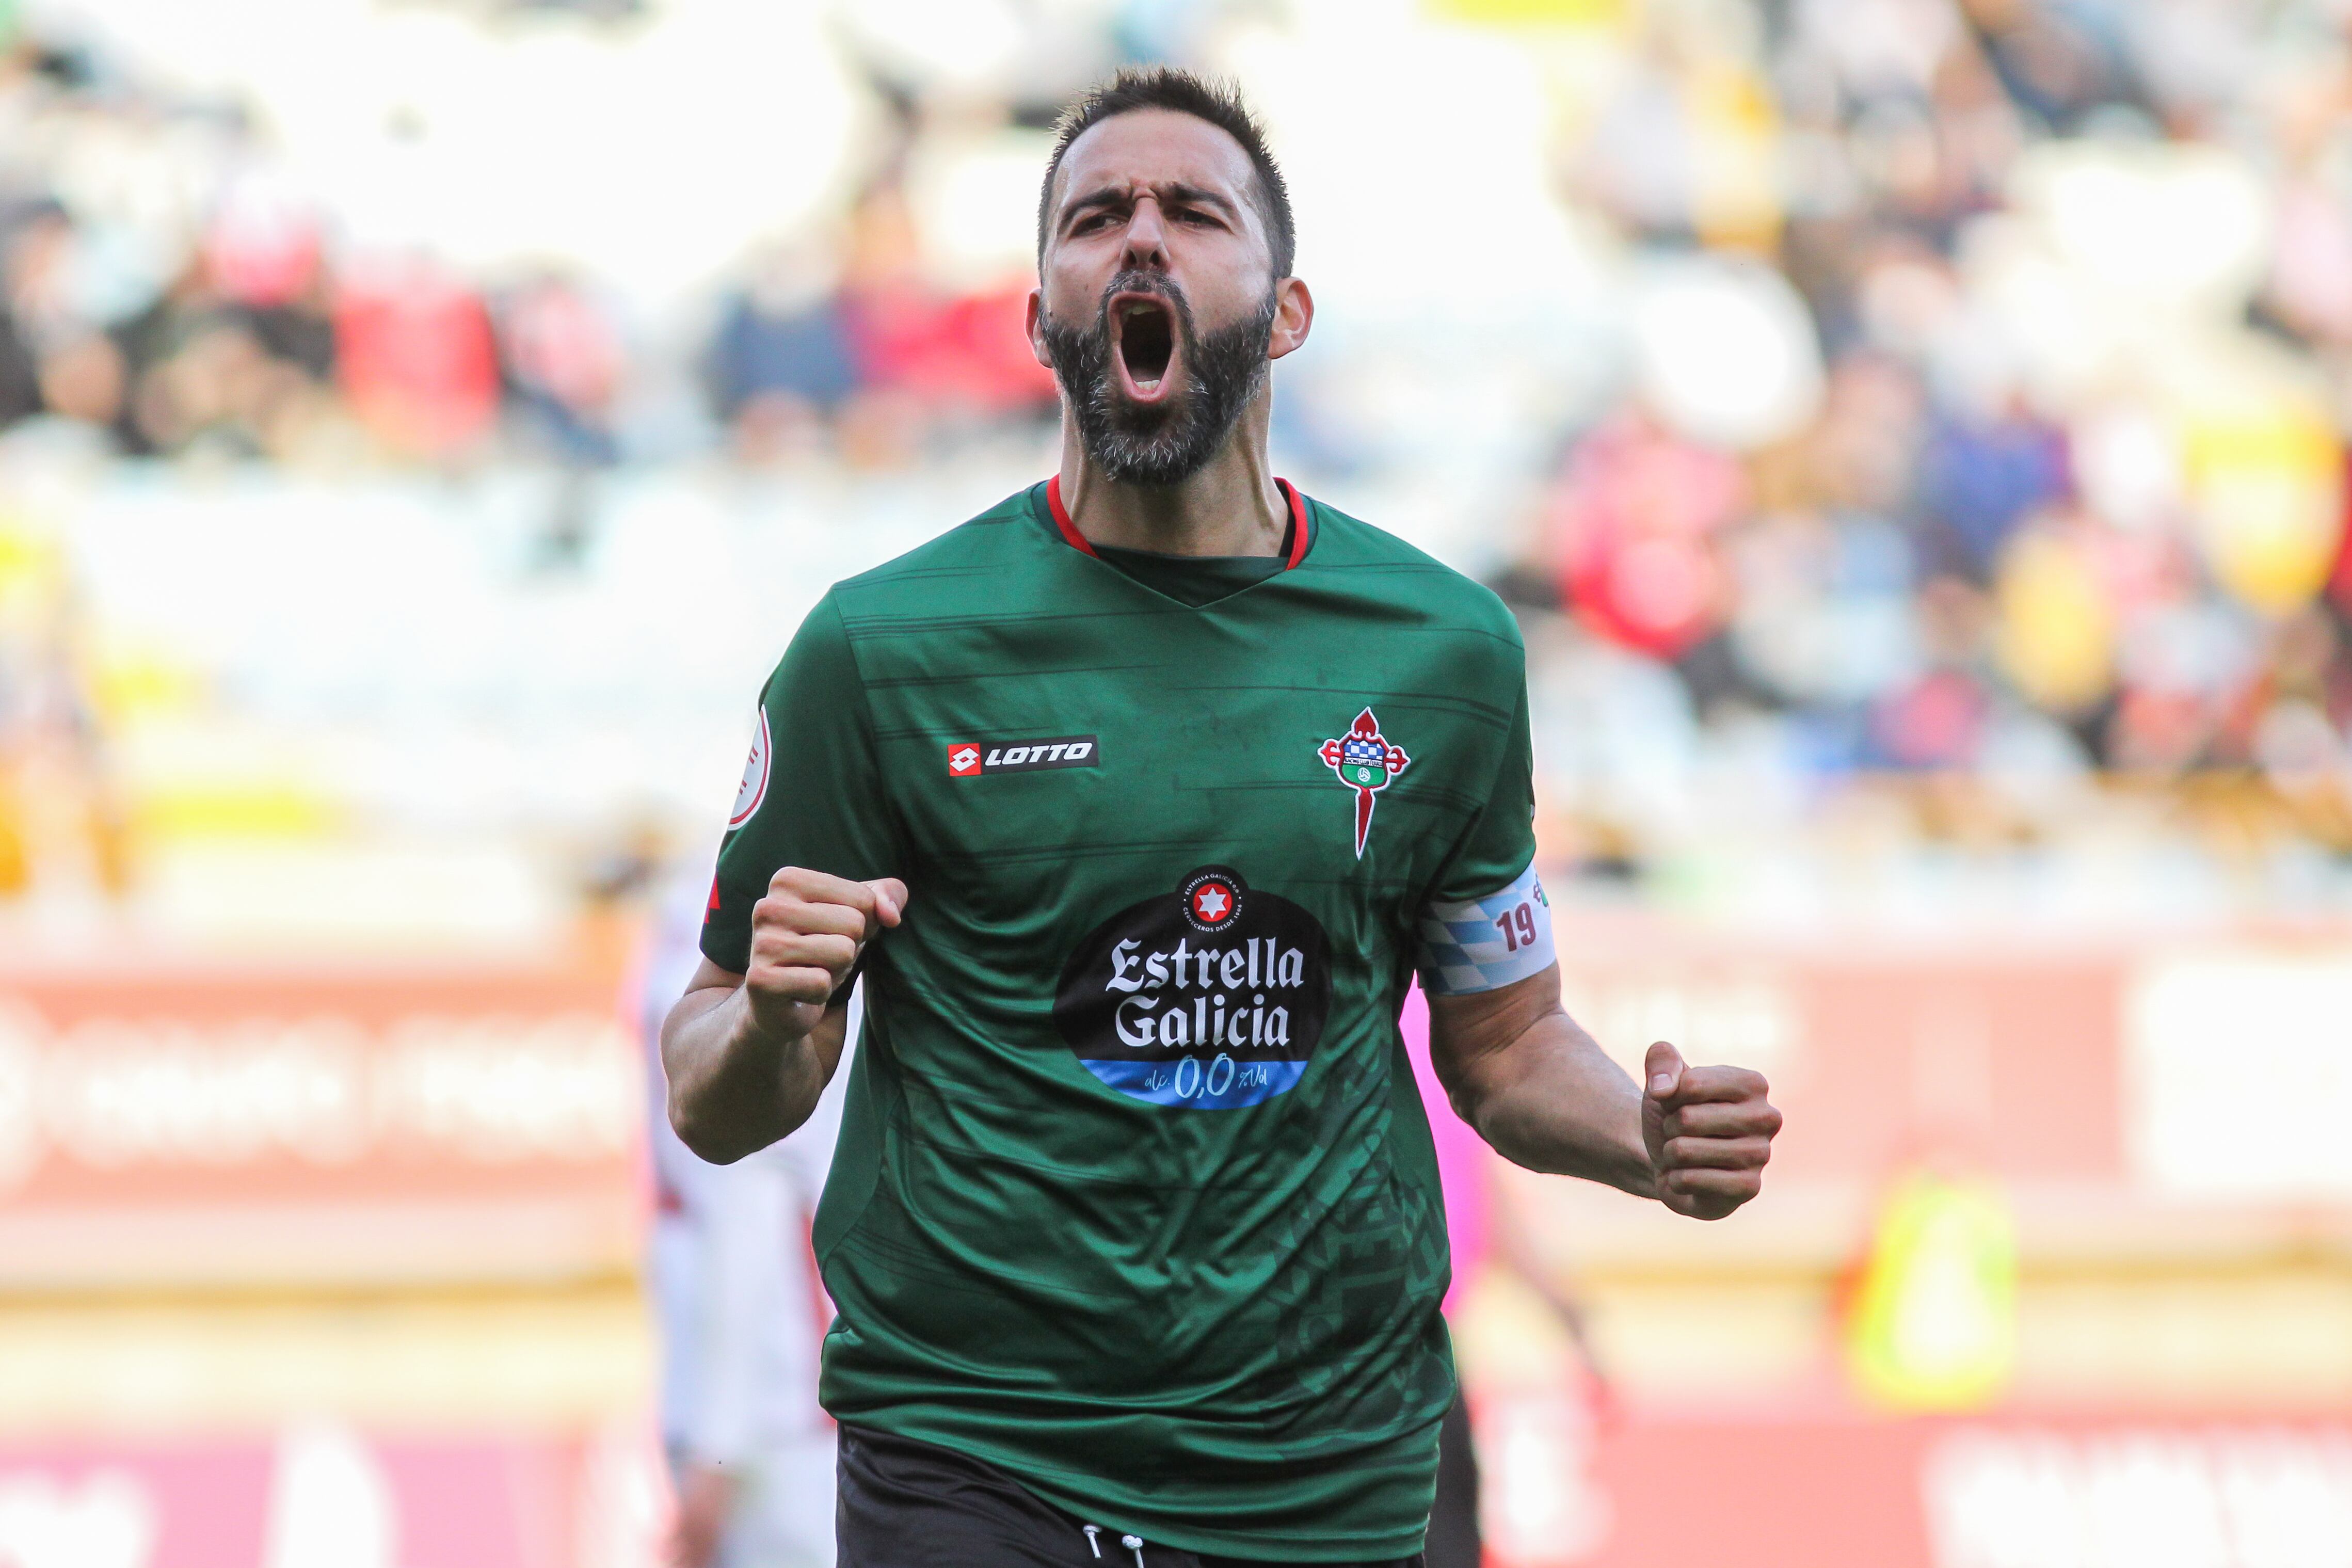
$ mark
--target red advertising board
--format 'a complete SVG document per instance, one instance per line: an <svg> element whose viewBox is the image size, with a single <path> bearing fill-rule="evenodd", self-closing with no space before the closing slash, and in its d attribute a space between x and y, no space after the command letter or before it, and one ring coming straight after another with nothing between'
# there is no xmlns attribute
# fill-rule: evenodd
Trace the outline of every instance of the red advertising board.
<svg viewBox="0 0 2352 1568"><path fill-rule="evenodd" d="M1562 924L1563 986L1568 1007L1620 1059L1636 1060L1650 1039L1670 1039L1693 1061L1738 1062L1765 1071L1789 1122L1774 1151L1774 1175L1784 1178L1877 1176L1927 1138L1962 1142L1974 1163L2012 1179L2099 1183L2126 1180L2121 1001L2139 954L2110 948L2003 943L1968 950L1911 948L1892 941L1797 942L1714 935L1639 921L1583 919Z"/></svg>
<svg viewBox="0 0 2352 1568"><path fill-rule="evenodd" d="M1638 1415L1600 1432L1569 1405L1535 1394L1482 1400L1478 1414L1490 1568L1684 1568L1728 1562L1752 1568L2328 1568L2352 1560L2352 1421L2229 1413L2171 1416L2070 1414L1904 1422L1832 1414L1722 1417ZM627 1431L569 1436L421 1437L310 1423L268 1435L204 1441L0 1447L0 1562L106 1568L257 1568L329 1562L362 1568L649 1568L659 1560L666 1499L656 1454Z"/></svg>
<svg viewBox="0 0 2352 1568"><path fill-rule="evenodd" d="M333 1424L307 1422L268 1435L164 1443L79 1444L0 1448L0 1563L39 1568L279 1568L323 1563L368 1568L649 1568L659 1560L666 1484L650 1442L625 1433L570 1436L446 1437L373 1434Z"/></svg>
<svg viewBox="0 0 2352 1568"><path fill-rule="evenodd" d="M540 1277L622 1267L635 1256L646 1066L619 1016L613 983L593 972L436 970L329 973L0 974L0 1284Z"/></svg>
<svg viewBox="0 0 2352 1568"><path fill-rule="evenodd" d="M1744 1416L1638 1416L1600 1431L1570 1397L1526 1394L1488 1398L1478 1405L1479 1445L1487 1483L1484 1511L1492 1568L1682 1568L1733 1562L1746 1568L2305 1568L2352 1562L2352 1419L2268 1416L2257 1412L2126 1415L2074 1413L1903 1421L1841 1414L1756 1413Z"/></svg>

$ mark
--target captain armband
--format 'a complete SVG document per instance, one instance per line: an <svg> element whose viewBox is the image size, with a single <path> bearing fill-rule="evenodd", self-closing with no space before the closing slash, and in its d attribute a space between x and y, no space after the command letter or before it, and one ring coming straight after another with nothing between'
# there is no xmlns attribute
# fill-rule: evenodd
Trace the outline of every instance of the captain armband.
<svg viewBox="0 0 2352 1568"><path fill-rule="evenodd" d="M1420 942L1416 965L1423 990L1430 994L1463 994L1496 990L1541 972L1555 962L1551 910L1532 864L1510 885L1485 897L1464 902L1433 902L1423 910L1419 925Z"/></svg>

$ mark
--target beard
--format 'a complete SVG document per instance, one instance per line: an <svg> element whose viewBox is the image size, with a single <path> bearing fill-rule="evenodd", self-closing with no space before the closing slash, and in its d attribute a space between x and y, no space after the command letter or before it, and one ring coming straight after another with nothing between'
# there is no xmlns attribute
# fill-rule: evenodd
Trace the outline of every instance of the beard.
<svg viewBox="0 0 2352 1568"><path fill-rule="evenodd" d="M1199 470L1219 448L1265 378L1276 299L1272 289L1255 313L1204 335L1197 332L1192 309L1180 285L1161 273L1128 269L1107 285L1095 320L1083 326L1045 318L1040 326L1058 381L1074 412L1081 439L1090 459L1114 483L1166 488L1179 483ZM1109 301L1120 292L1150 293L1166 301L1175 319L1176 342L1181 345L1182 383L1162 402L1139 405L1124 395L1114 373Z"/></svg>

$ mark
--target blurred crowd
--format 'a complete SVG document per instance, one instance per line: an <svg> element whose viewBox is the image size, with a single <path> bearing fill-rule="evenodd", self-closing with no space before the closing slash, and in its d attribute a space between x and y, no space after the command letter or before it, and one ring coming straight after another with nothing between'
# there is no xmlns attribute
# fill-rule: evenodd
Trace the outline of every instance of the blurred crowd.
<svg viewBox="0 0 2352 1568"><path fill-rule="evenodd" d="M286 176L245 105L157 90L100 53L20 33L0 58L0 427L43 417L99 435L110 453L135 458L209 454L286 463L367 461L469 463L520 453L593 468L631 458L625 405L645 368L623 307L576 266L526 262L475 276L420 246L342 244L331 203L306 198ZM1052 403L1051 379L1030 358L1020 330L1019 286L956 292L924 277L892 142L885 137L830 246L779 242L745 264L694 360L712 428L760 460L834 435L859 462L902 465L924 454L931 426L1034 416Z"/></svg>
<svg viewBox="0 0 2352 1568"><path fill-rule="evenodd" d="M2350 848L2339 800L2345 725L2352 717L2352 563L2344 553L2345 432L2352 416L2352 75L2344 5L2097 0L1798 0L1758 9L1752 52L1664 25L1566 153L1566 185L1641 244L1761 254L1801 297L1822 360L1819 381L1787 392L1801 413L1740 448L1715 440L1672 376L1611 406L1566 445L1538 538L1513 584L1524 601L1564 607L1608 642L1672 666L1701 714L1794 713L1787 739L1814 769L1970 770L2006 741L2057 769L2254 771L2308 801L2303 826Z"/></svg>
<svg viewBox="0 0 2352 1568"><path fill-rule="evenodd" d="M1538 758L1595 865L1685 829L1707 770L1801 793L1824 778L1925 781L1921 826L1998 842L2032 836L2030 804L2089 781L2222 781L2305 844L2352 852L2352 558L2346 555L2346 433L2352 428L2352 2L2313 0L1392 0L1360 13L1328 0L979 0L959 7L898 1L830 10L824 47L856 106L840 169L810 216L761 235L671 299L617 285L585 251L470 259L356 234L331 188L294 177L266 111L110 53L103 34L17 24L0 56L0 427L153 464L228 461L347 477L535 464L576 475L688 463L747 473L941 471L978 447L1044 451L1055 391L1021 337L1029 193L1055 104L1123 59L1161 58L1235 75L1266 110L1301 197L1303 258L1330 323L1282 381L1276 441L1303 481L1383 522L1409 521L1450 474L1495 468L1437 542L1523 612L1535 652ZM1384 122L1424 145L1393 214L1359 197ZM1475 256L1483 211L1494 235L1486 274L1417 263L1441 230ZM1368 66L1426 71L1427 101L1381 107ZM583 27L628 28L685 5L571 6ZM1508 52L1509 80L1479 62L1426 44L1440 33ZM1430 180L1472 194L1417 221ZM1552 248L1521 247L1538 208Z"/></svg>

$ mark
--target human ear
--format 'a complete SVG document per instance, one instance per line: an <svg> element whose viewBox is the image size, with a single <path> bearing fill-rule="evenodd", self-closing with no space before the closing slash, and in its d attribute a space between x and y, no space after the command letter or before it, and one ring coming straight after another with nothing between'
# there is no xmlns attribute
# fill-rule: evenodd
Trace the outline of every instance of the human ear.
<svg viewBox="0 0 2352 1568"><path fill-rule="evenodd" d="M1314 312L1312 295L1304 280L1294 277L1281 279L1276 284L1276 306L1269 341L1269 359L1279 359L1304 344L1309 333Z"/></svg>
<svg viewBox="0 0 2352 1568"><path fill-rule="evenodd" d="M1044 311L1042 285L1029 291L1026 301L1025 330L1034 355L1040 365L1049 369L1054 368L1042 328Z"/></svg>

